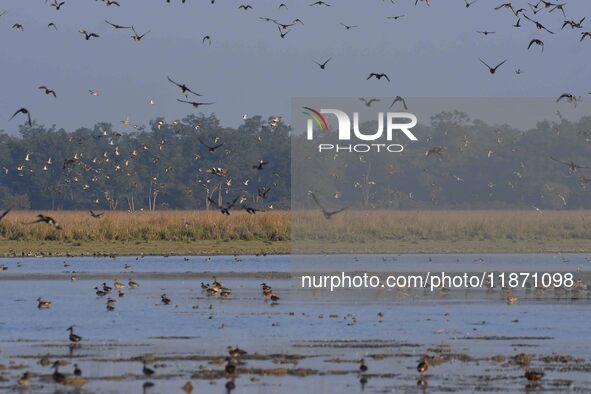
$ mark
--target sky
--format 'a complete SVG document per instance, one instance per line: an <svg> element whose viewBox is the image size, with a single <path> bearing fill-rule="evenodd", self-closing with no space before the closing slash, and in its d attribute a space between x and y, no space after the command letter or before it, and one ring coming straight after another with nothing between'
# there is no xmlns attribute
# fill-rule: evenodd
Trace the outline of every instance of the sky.
<svg viewBox="0 0 591 394"><path fill-rule="evenodd" d="M583 30L560 29L564 19L559 10L549 13L543 10L534 17L557 34L540 31L530 22L521 17L521 28L512 27L517 19L509 9L493 10L504 1L479 0L467 9L463 0L431 0L431 6L411 0L326 0L331 6L308 6L313 1L291 0L249 0L253 8L245 11L238 8L245 0L187 0L185 5L179 0L119 0L121 7L111 6L97 0L69 0L57 11L43 0L1 0L0 5L0 41L0 129L14 134L23 118L8 119L18 108L27 107L37 123L72 129L91 126L98 122L109 121L122 131L133 129L118 122L129 116L130 124L146 124L160 115L168 120L179 119L191 113L215 113L225 126L235 127L241 123L243 115L281 116L289 122L292 97L387 97L401 95L407 97L557 97L566 91L591 100L591 38L579 43L581 31L591 31L591 2L584 0L566 0L567 19L589 18ZM197 110L175 100L182 97L179 90L167 81L167 75L204 95L197 100L215 103ZM305 24L293 26L284 39L280 37L277 26L259 17L268 17L287 23L298 17ZM117 24L134 25L139 33L151 31L141 42L133 42L130 30L115 30L105 23L105 19ZM479 58L492 65L508 59L495 75L490 74ZM365 80L370 72L386 73L391 81ZM528 43L533 37L545 41L544 53L537 47L527 50ZM77 32L82 28L101 36L88 42ZM42 84L56 90L57 100L37 89ZM330 58L326 70L321 70L313 61L322 62ZM527 7L527 1L514 0L515 8ZM87 89L99 89L100 96L92 98ZM25 27L23 32L10 27L19 22ZM496 31L488 36L477 34L478 30ZM205 35L211 36L211 46L201 41ZM46 28L50 21L57 25L57 31ZM358 27L346 30L340 22ZM283 1L289 9L277 8ZM405 15L397 20L386 17Z"/></svg>

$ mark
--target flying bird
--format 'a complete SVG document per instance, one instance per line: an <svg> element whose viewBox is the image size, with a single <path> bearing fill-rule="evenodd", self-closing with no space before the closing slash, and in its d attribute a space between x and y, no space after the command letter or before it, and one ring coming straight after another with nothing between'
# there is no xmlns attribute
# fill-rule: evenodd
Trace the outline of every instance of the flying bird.
<svg viewBox="0 0 591 394"><path fill-rule="evenodd" d="M335 215L346 210L347 208L348 207L344 207L340 209L333 211L327 211L322 205L317 198L315 194L311 191L309 191L309 193L313 200L316 204L321 210L323 214L326 219L330 219Z"/></svg>
<svg viewBox="0 0 591 394"><path fill-rule="evenodd" d="M572 161L563 161L550 156L550 159L567 166L569 168L569 172L573 173L577 171L577 169L591 168L591 167L587 166L578 165Z"/></svg>
<svg viewBox="0 0 591 394"><path fill-rule="evenodd" d="M89 210L89 212L92 217L97 219L104 215L104 212L96 213L92 210Z"/></svg>
<svg viewBox="0 0 591 394"><path fill-rule="evenodd" d="M481 59L479 57L480 62L486 66L489 70L490 74L495 74L498 68L504 64L508 59L506 59L500 63L495 66L496 67L491 67L485 62Z"/></svg>
<svg viewBox="0 0 591 394"><path fill-rule="evenodd" d="M167 76L168 81L180 88L183 95L185 95L185 97L189 97L187 93L191 93L197 96L203 96L193 91L184 84L180 84L174 81L169 77Z"/></svg>
<svg viewBox="0 0 591 394"><path fill-rule="evenodd" d="M223 143L216 145L211 146L207 144L200 138L199 139L200 143L206 147L210 153L214 153L217 149L223 146Z"/></svg>
<svg viewBox="0 0 591 394"><path fill-rule="evenodd" d="M404 98L400 96L396 96L393 101L389 108L392 108L397 102L401 102L405 110L409 110L408 109L406 102Z"/></svg>
<svg viewBox="0 0 591 394"><path fill-rule="evenodd" d="M97 34L95 33L90 33L85 30L79 30L79 33L83 35L84 35L85 40L90 40L90 38L97 38L101 37Z"/></svg>
<svg viewBox="0 0 591 394"><path fill-rule="evenodd" d="M245 5L241 5L237 8L247 11L245 10L252 9L254 8L251 5L247 4Z"/></svg>
<svg viewBox="0 0 591 394"><path fill-rule="evenodd" d="M370 98L369 100L362 97L358 99L360 100L364 103L366 107L371 107L372 103L375 102L379 102L380 100L381 99L374 98Z"/></svg>
<svg viewBox="0 0 591 394"><path fill-rule="evenodd" d="M259 160L257 164L252 166L253 169L262 170L265 165L269 164L269 162L263 160Z"/></svg>
<svg viewBox="0 0 591 394"><path fill-rule="evenodd" d="M52 226L56 229L62 229L62 227L51 217L40 214L36 216L38 217L35 221L28 223L30 224L34 224L43 222L48 224Z"/></svg>
<svg viewBox="0 0 591 394"><path fill-rule="evenodd" d="M385 78L389 83L390 81L390 80L388 76L384 73L370 73L368 77L367 76L366 80L372 79L370 78L374 77L379 80L382 78Z"/></svg>
<svg viewBox="0 0 591 394"><path fill-rule="evenodd" d="M22 114L27 115L28 121L29 122L27 122L29 126L32 126L32 123L30 114L29 110L23 107L23 108L18 109L11 117L9 120L11 120L16 116L19 114Z"/></svg>
<svg viewBox="0 0 591 394"><path fill-rule="evenodd" d="M140 36L132 25L132 29L134 33L131 37L134 41L139 42L149 33L150 33L151 30L149 30L141 35Z"/></svg>
<svg viewBox="0 0 591 394"><path fill-rule="evenodd" d="M327 7L331 6L331 5L325 2L320 0L321 1L317 1L311 4L308 5L311 6L316 6L316 5L320 6L324 5L325 6L329 6Z"/></svg>
<svg viewBox="0 0 591 394"><path fill-rule="evenodd" d="M281 30L281 26L278 26L278 29L280 33L281 38L285 38L285 36L292 30L286 30L285 32Z"/></svg>
<svg viewBox="0 0 591 394"><path fill-rule="evenodd" d="M209 202L217 206L221 213L228 216L230 215L230 211L234 206L238 200L239 196L235 198L232 202L226 204L226 206L218 205L218 203L214 201L211 197L208 196L207 198Z"/></svg>
<svg viewBox="0 0 591 394"><path fill-rule="evenodd" d="M580 97L575 96L574 94L568 93L563 93L557 98L556 103L557 103L564 99L568 102L575 105L576 107L577 102Z"/></svg>
<svg viewBox="0 0 591 394"><path fill-rule="evenodd" d="M187 104L191 104L193 107L198 108L203 105L211 105L215 103L211 102L201 102L189 101L178 99L177 100L178 102L187 103Z"/></svg>
<svg viewBox="0 0 591 394"><path fill-rule="evenodd" d="M541 46L541 50L543 54L544 50L544 43L542 40L538 39L532 39L529 44L528 47L528 51L532 46L533 45L537 45Z"/></svg>
<svg viewBox="0 0 591 394"><path fill-rule="evenodd" d="M317 62L318 61L313 60L315 64L316 64L321 68L319 69L324 70L326 66L326 65L331 59L332 58L328 58L325 62L321 63Z"/></svg>
<svg viewBox="0 0 591 394"><path fill-rule="evenodd" d="M50 6L55 7L56 11L59 11L60 9L65 3L64 1L60 2L59 2L56 0L54 0L54 2L50 4Z"/></svg>
<svg viewBox="0 0 591 394"><path fill-rule="evenodd" d="M37 89L44 90L45 94L48 95L53 95L54 98L56 98L56 92L54 90L50 89L46 86L42 85L44 86L41 86Z"/></svg>
<svg viewBox="0 0 591 394"><path fill-rule="evenodd" d="M0 221L4 219L11 210L13 208L10 208L6 210L1 214L0 215Z"/></svg>
<svg viewBox="0 0 591 394"><path fill-rule="evenodd" d="M444 152L445 148L440 146L436 146L426 151L425 156L427 158L431 156L432 155L438 155L441 160L443 157L442 153Z"/></svg>
<svg viewBox="0 0 591 394"><path fill-rule="evenodd" d="M340 21L340 26L341 24L344 28L345 27L346 30L350 30L348 29L359 27L356 25L347 25L341 22Z"/></svg>
<svg viewBox="0 0 591 394"><path fill-rule="evenodd" d="M109 22L108 20L105 20L106 23L116 29L116 30L121 29L130 29L133 27L131 26L125 26Z"/></svg>

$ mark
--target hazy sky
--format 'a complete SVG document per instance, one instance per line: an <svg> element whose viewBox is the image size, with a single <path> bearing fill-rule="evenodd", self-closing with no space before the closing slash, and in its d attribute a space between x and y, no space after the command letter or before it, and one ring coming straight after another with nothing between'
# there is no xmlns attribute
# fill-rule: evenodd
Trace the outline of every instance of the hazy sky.
<svg viewBox="0 0 591 394"><path fill-rule="evenodd" d="M591 31L591 2L587 0L565 0L568 20L589 17L583 30L560 29L564 19L560 11L527 13L558 34L554 35L538 30L522 17L520 29L511 26L517 21L509 9L494 10L502 1L480 0L467 9L463 0L432 0L430 8L423 3L415 7L414 0L332 0L329 7L308 5L312 0L249 1L255 9L244 11L237 8L247 0L190 0L185 5L178 0L119 0L121 7L108 7L99 0L69 0L57 11L43 0L1 0L0 9L8 11L0 19L0 61L1 67L0 130L14 131L23 118L7 121L14 111L23 106L30 109L33 119L43 124L68 128L90 126L99 121L111 121L121 130L132 129L118 123L128 115L132 123L144 124L159 115L171 120L195 112L191 106L174 101L180 97L179 90L166 80L167 75L203 94L201 101L212 101L216 104L202 109L204 113L215 112L225 125L235 126L241 123L243 114L268 116L280 115L290 120L291 97L328 97L391 96L424 97L557 96L566 91L591 99L591 38L579 43L580 31ZM276 25L260 20L261 16L274 18L287 23L299 17L305 24L293 26L285 38L280 37ZM140 33L152 30L141 42L133 42L130 30L115 30L105 23L105 19L121 25L133 24ZM493 76L478 60L479 56L492 65L508 58L507 63ZM385 72L392 82L365 79L370 72ZM57 90L58 99L53 99L36 89L41 84ZM531 38L539 38L545 41L544 53L537 47L526 50ZM84 41L79 29L100 33L100 38ZM320 70L313 60L321 62L332 57L325 70ZM476 33L478 29L498 32L486 37ZM87 89L100 89L100 97L91 97ZM527 1L514 0L515 8L527 7ZM212 45L201 44L204 35L211 35ZM16 22L23 24L24 32L10 28ZM360 26L347 31L339 22ZM57 23L58 31L46 28L49 22ZM406 16L394 21L385 18L402 14ZM290 9L277 9L283 1Z"/></svg>

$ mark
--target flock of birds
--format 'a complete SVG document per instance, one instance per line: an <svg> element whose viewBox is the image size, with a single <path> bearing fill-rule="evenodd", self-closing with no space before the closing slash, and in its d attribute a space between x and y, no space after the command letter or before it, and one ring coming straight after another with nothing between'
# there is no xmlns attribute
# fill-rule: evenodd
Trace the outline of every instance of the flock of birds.
<svg viewBox="0 0 591 394"><path fill-rule="evenodd" d="M84 157L83 152L75 153L72 157L60 158L66 180L55 188L61 190L73 184L82 183L81 189L90 193L93 188L91 182L110 181L113 176L112 172L133 175L132 164L142 154L148 154L156 167L160 164L162 152L170 141L163 140L155 147L146 145L128 152L123 152L118 142L121 133L103 131L95 138L107 141L110 149L104 151L102 157ZM524 23L531 23L541 36L531 38L527 47L527 51L539 47L543 53L546 45L543 35L551 36L558 33L556 28L540 18L543 14L561 16L560 31L567 30L580 32L580 42L591 38L591 31L585 31L585 16L569 16L567 3L540 0L524 3L525 7L518 7L516 2L506 2L494 5L490 10L514 17L514 28L521 28ZM208 194L206 200L225 215L229 215L231 210L239 207L250 214L272 209L272 204L264 208L247 204L249 194L255 197L250 201L265 201L269 192L275 185L259 185L254 192L242 190L223 204L221 192L222 187L229 194L233 181L225 167L217 166L198 171L212 177L197 180ZM203 94L186 83L166 75L168 82L180 91L181 97L176 100L195 109L214 105L214 101L202 100ZM277 17L260 16L259 19L276 27L282 38L297 28L305 28L305 22L297 17L287 21ZM156 209L152 202L167 185L161 178L176 169L167 166L149 180L151 193L149 210ZM139 43L150 33L149 29L140 33L133 23L116 23L111 20L104 20L105 24L116 31L129 31L133 40ZM16 167L17 175L22 176L39 170L32 166L31 155L45 155L45 153L26 151L23 159ZM491 75L497 74L509 59L495 61L477 58ZM211 141L199 140L209 154L214 155L225 145L217 136ZM117 205L109 190L94 191L94 202L98 205L101 194L112 209ZM23 106L12 113L11 120L21 115L31 128L33 123L30 108ZM557 103L563 101L576 106L582 96L575 93L563 93L557 99ZM376 80L390 83L391 79L387 72L377 71L368 74L366 80ZM443 158L445 151L451 147L435 146L427 150L425 156ZM59 92L48 84L41 84L38 89L45 95L57 99ZM329 57L324 60L311 60L323 71L328 70L335 59ZM310 192L313 202L321 209L324 216L328 219L343 209L332 213L326 210L315 195ZM101 39L100 34L80 28L79 32L84 40ZM568 160L551 158L568 166L571 172L586 167ZM408 111L407 99L398 95L393 100L389 108L399 105ZM66 1L45 2L58 12L68 5ZM48 171L57 159L48 156L43 162L40 170ZM262 126L271 130L277 127L281 121L281 116L276 116L267 124ZM259 7L251 4L241 4L236 7L243 12L252 12ZM331 7L337 5L322 1L308 3L309 7ZM478 0L464 0L466 9L484 5ZM361 101L369 108L381 99L361 97ZM435 202L440 186L436 181L432 183L432 201ZM269 162L261 158L252 168L261 171ZM345 30L360 29L360 25L338 22ZM39 216L37 222L44 222L55 226L55 219ZM387 15L386 19L395 21L408 16L404 14ZM484 36L494 36L497 32L483 29L475 32ZM100 0L107 6L121 7L118 1ZM202 39L203 44L212 44L212 34L205 34ZM24 31L23 22L15 21L11 28ZM279 3L276 9L285 11L289 10L288 3ZM583 188L591 179L581 175L580 182ZM416 0L415 5L431 5L429 0ZM89 89L90 96L100 95L100 89ZM455 174L447 174L459 182L463 182L463 178ZM471 142L466 138L459 150L465 149ZM3 174L7 175L15 169L2 167ZM8 11L0 12L0 19L11 16ZM492 181L487 184L491 194L496 185ZM49 22L48 28L57 29L56 22ZM131 125L128 117L120 122L124 125ZM158 120L157 128L167 123L163 120ZM89 175L90 182L82 180L84 174ZM250 179L245 179L240 182L247 187ZM492 147L487 154L489 158L495 153ZM69 142L81 144L75 138L71 137ZM514 171L517 176L523 172L522 168ZM140 129L144 127L136 124L132 127ZM214 198L214 191L218 191L218 199ZM201 154L195 153L195 159L199 159ZM510 181L510 187L514 187L515 182ZM412 191L407 197L413 198ZM520 68L515 73L522 73ZM424 142L429 142L429 136Z"/></svg>
<svg viewBox="0 0 591 394"><path fill-rule="evenodd" d="M116 291L119 299L125 296L124 290L127 286L130 290L137 289L140 285L130 277L126 285L116 278L111 287L105 282L93 288L98 299L107 297L106 308L109 312L114 310L117 300L109 296ZM82 386L88 382L83 378L82 371L77 364L73 365L74 369L71 375L67 375L59 371L60 361L51 362L48 356L44 356L39 364L53 368L52 378L55 383ZM224 369L227 379L226 388L229 392L235 388L235 379L238 374L237 366L243 364L239 357L245 356L247 352L237 347L228 346L228 356L225 360L226 364ZM208 297L217 296L227 298L233 290L223 285L214 275L212 282L207 284L202 282L200 286L203 293ZM270 301L271 306L277 305L280 298L272 287L263 282L261 286L262 295L266 301ZM84 338L74 332L76 326L72 325L67 328L69 345L71 350L78 348ZM18 380L18 386L27 387L31 384L32 374L26 370ZM40 311L52 308L53 302L40 297L37 300L37 307ZM147 365L145 356L142 360L143 365L142 374L149 380L156 372ZM170 305L172 301L165 293L160 296L161 305ZM193 388L192 384L189 380L182 388L185 392L190 393ZM72 271L70 275L70 281L77 281L76 271ZM144 384L144 388L150 387L154 384L148 380ZM124 269L131 269L130 265L126 264ZM209 304L209 309L213 309L213 305ZM211 313L209 319L214 318ZM194 309L199 307L194 305Z"/></svg>
<svg viewBox="0 0 591 394"><path fill-rule="evenodd" d="M529 23L539 31L540 36L531 38L527 46L527 51L538 48L543 54L546 44L542 35L557 35L556 29L541 21L538 16L544 13L563 15L560 30L568 29L579 32L579 42L591 41L591 31L584 31L585 17L567 18L567 4L541 0L534 3L528 3L526 8L516 8L511 1L493 6L495 11L505 12L514 19L513 27L521 28L523 23ZM81 154L76 154L72 157L63 158L62 169L69 182L77 182L79 170L92 174L94 180L107 176L98 165L108 163L112 157L123 155L117 142L120 133L115 132L109 133L105 131L96 137L106 139L112 150L105 152L102 157L85 157ZM207 200L223 214L229 216L238 206L251 215L265 210L246 203L246 197L239 194L223 204L221 198L214 199L213 191L209 192L209 179L201 182L208 191ZM185 83L166 76L171 85L179 89L182 96L177 101L196 109L216 104L211 101L202 100L203 95ZM235 387L234 379L237 374L239 359L247 353L243 349L229 347L225 372L228 378L226 387L229 391ZM106 306L108 311L114 310L117 300L110 297L115 289L119 298L124 297L125 284L116 280L112 286L103 283L93 289L99 298L107 297ZM127 153L123 166L117 164L114 171L123 172L142 151L151 151L153 164L159 164L159 154L168 142L164 140L156 147L145 146ZM259 17L265 22L272 24L282 40L297 28L306 26L299 17L287 22L277 18ZM151 29L139 31L133 24L120 24L105 20L108 25L116 31L129 31L131 39L136 42L141 42L151 33ZM202 291L209 296L227 297L233 291L215 279L211 284L200 283ZM493 60L478 58L489 74L496 75L510 59ZM334 210L328 210L312 190L309 195L327 220L344 211L347 207ZM205 170L207 174L222 179L228 187L232 181L226 168L213 167ZM10 115L10 120L23 116L28 126L33 127L32 114L28 107L22 106ZM39 214L30 224L44 223L58 230L63 228L54 217ZM550 157L553 161L565 166L570 173L590 167L568 160ZM225 144L216 138L213 142L199 141L209 154L215 155ZM448 147L435 145L424 152L427 159L435 157L442 159ZM269 285L261 283L263 297L276 304L280 298ZM50 364L54 371L52 377L56 383L65 383L67 376L59 371L60 365L57 361ZM564 101L575 106L582 97L574 93L562 93L556 103ZM368 74L366 79L390 83L391 79L387 73L376 71ZM18 173L34 170L27 166L31 156L42 152L26 152L23 162L16 167ZM100 34L80 28L79 33L84 41L89 41L101 38ZM47 84L43 84L38 87L42 94L58 99L58 92ZM79 346L83 338L74 332L74 326L70 326L68 339L73 346ZM324 60L311 60L323 71L328 70L334 61L331 56ZM261 185L256 192L258 200L265 200L273 186ZM430 366L428 358L422 358L416 367L420 375L426 374ZM524 376L527 380L536 381L542 379L544 373L527 370ZM262 171L270 164L267 160L261 159L252 165L252 171ZM37 303L38 309L50 309L53 303L39 296ZM400 104L404 109L408 109L406 98L396 95L390 107ZM143 360L142 374L149 379L156 373ZM359 371L361 383L369 369L364 359L360 362ZM57 11L67 6L67 2L55 0L51 2L45 1ZM29 386L30 374L26 371L17 382L22 386ZM323 1L309 3L309 7L330 7L334 5ZM99 0L109 7L121 7L120 2L112 0ZM375 98L359 98L368 107L381 100ZM242 4L237 7L244 12L250 12L256 8L250 4ZM41 170L46 171L56 160L48 156ZM212 36L208 34L202 37L201 44L212 45ZM155 192L163 186L155 176L151 181ZM14 21L12 29L24 31L25 27L22 22ZM163 306L173 303L166 293L160 297ZM480 0L464 0L466 9L475 6ZM272 129L277 126L282 119L277 116L267 126ZM345 31L361 27L340 22ZM477 34L488 36L495 35L495 31L479 30ZM126 285L131 289L138 288L138 284L130 278ZM90 215L99 220L104 213L90 210ZM83 371L75 364L73 375L80 377ZM88 89L89 94L96 97L101 93L98 89ZM385 18L396 21L407 15L393 15ZM415 0L415 5L423 4L429 6L430 0ZM54 22L49 22L47 28L57 30L59 26ZM189 381L183 388L187 392L193 391ZM0 220L4 219L9 213L9 209L0 214ZM508 294L507 299L510 304L518 301ZM287 10L289 5L282 3L277 8ZM463 182L462 177L452 174L457 182ZM583 177L581 181L586 185L591 179ZM8 11L0 12L0 18L5 18ZM120 123L127 125L131 122L127 118ZM3 171L6 176L10 169L4 167ZM70 280L77 280L73 272ZM84 184L83 189L89 189L90 185ZM515 171L517 177L523 168ZM464 148L471 142L464 141ZM242 180L246 186L249 180ZM522 73L519 68L515 74ZM105 199L110 198L107 192ZM488 187L494 189L494 184Z"/></svg>

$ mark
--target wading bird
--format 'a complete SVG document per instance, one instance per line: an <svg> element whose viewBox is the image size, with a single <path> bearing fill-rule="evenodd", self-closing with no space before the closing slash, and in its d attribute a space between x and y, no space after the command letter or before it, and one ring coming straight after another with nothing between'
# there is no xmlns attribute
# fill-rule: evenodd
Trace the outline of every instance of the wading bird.
<svg viewBox="0 0 591 394"><path fill-rule="evenodd" d="M73 343L79 343L82 339L81 337L75 334L74 333L74 326L71 326L66 330L70 332L69 337L70 342Z"/></svg>

